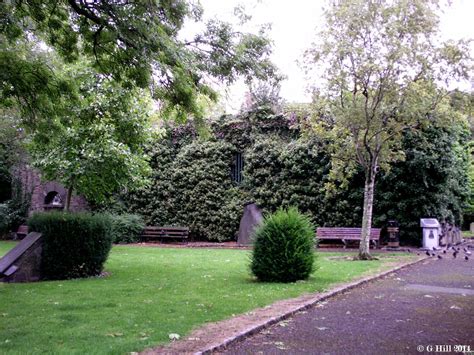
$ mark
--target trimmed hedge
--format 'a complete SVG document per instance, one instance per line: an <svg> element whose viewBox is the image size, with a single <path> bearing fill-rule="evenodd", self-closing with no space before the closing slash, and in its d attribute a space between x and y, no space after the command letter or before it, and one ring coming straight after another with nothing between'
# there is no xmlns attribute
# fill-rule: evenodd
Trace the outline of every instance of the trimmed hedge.
<svg viewBox="0 0 474 355"><path fill-rule="evenodd" d="M27 221L31 230L43 233L43 245L41 265L42 279L66 279L86 277L99 275L102 271L112 245L113 239L111 232L112 222L109 216L100 214L78 213L49 212L35 214Z"/></svg>
<svg viewBox="0 0 474 355"><path fill-rule="evenodd" d="M315 230L308 216L302 214L295 208L290 208L287 210L280 209L275 213L266 217L262 225L256 229L254 240L254 247L251 259L251 271L260 281L281 282L293 282L298 280L307 279L313 270L314 266L314 262Z"/></svg>
<svg viewBox="0 0 474 355"><path fill-rule="evenodd" d="M139 241L140 237L145 225L141 216L134 214L123 214L119 215L111 215L112 225L112 235L114 239L114 243L134 243Z"/></svg>

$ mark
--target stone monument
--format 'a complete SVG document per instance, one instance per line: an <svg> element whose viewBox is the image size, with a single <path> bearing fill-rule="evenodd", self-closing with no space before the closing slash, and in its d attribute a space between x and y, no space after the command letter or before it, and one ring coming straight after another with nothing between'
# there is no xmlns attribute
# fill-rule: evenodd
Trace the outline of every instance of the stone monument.
<svg viewBox="0 0 474 355"><path fill-rule="evenodd" d="M41 278L40 271L42 247L42 234L35 232L31 232L3 257L0 260L0 281L5 282L26 282L39 281Z"/></svg>
<svg viewBox="0 0 474 355"><path fill-rule="evenodd" d="M432 250L434 248L438 248L440 245L439 235L440 229L440 224L437 219L433 218L421 218L420 221L420 226L424 229L422 230L423 236L423 248L428 250Z"/></svg>
<svg viewBox="0 0 474 355"><path fill-rule="evenodd" d="M243 246L247 246L252 244L252 237L256 227L263 221L263 216L261 211L255 203L251 202L245 205L243 215L241 219L239 228L238 237L238 245Z"/></svg>

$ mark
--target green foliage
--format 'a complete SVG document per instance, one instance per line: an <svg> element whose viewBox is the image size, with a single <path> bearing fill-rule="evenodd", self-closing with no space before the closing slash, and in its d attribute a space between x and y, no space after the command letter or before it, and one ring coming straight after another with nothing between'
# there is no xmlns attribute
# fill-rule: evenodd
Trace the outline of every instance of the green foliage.
<svg viewBox="0 0 474 355"><path fill-rule="evenodd" d="M440 43L438 39L439 23L437 1L412 0L408 1L390 1L334 0L329 3L325 12L325 23L317 41L308 52L307 66L317 68L322 74L322 82L315 97L318 114L313 126L316 131L330 138L332 162L332 181L343 180L348 173L356 171L356 165L364 171L365 179L360 259L369 258L369 229L372 223L375 180L380 169L388 170L391 164L404 158L401 144L404 132L428 127L434 122L448 126L460 117L451 110L447 89L448 83L458 80L469 81L471 62L469 46L467 41ZM329 119L320 119L320 113ZM331 182L327 190L335 187Z"/></svg>
<svg viewBox="0 0 474 355"><path fill-rule="evenodd" d="M8 232L17 230L18 226L25 223L27 218L31 200L31 195L28 191L24 191L19 180L15 179L11 180L12 187L10 199L1 204L0 205L0 237L7 234Z"/></svg>
<svg viewBox="0 0 474 355"><path fill-rule="evenodd" d="M0 204L0 239L8 233L10 229L10 211L8 205L4 204Z"/></svg>
<svg viewBox="0 0 474 355"><path fill-rule="evenodd" d="M24 136L22 131L19 127L19 120L17 110L11 109L4 109L0 108L0 203L10 199L12 194L12 185L14 182L11 173L15 165L21 161L24 155L25 151L23 144L24 142Z"/></svg>
<svg viewBox="0 0 474 355"><path fill-rule="evenodd" d="M253 200L267 212L274 212L281 207L285 208L295 206L304 213L310 215L314 224L320 226L353 226L359 224L360 210L358 206L362 189L360 185L350 185L354 187L348 190L340 190L336 195L327 195L324 187L328 177L330 166L330 160L324 149L324 144L316 138L295 140L289 142L277 136L261 137L245 153L244 188L248 190Z"/></svg>
<svg viewBox="0 0 474 355"><path fill-rule="evenodd" d="M272 304L278 300L293 298L309 293L322 292L338 284L388 269L396 262L415 260L417 255L398 253L394 256L384 252L377 261L355 263L347 259L348 253L325 253L320 259L317 277L310 277L307 281L291 284L250 282L248 272L248 250L190 248L169 248L114 246L107 262L107 270L111 275L105 278L21 284L1 284L0 314L9 320L0 326L0 337L11 341L0 341L0 354L29 354L34 343L35 353L64 354L125 354L137 352L170 342L169 333L177 333L183 338L210 321L216 322ZM13 242L0 242L0 257L15 246Z"/></svg>
<svg viewBox="0 0 474 355"><path fill-rule="evenodd" d="M149 162L152 170L149 185L144 188L133 190L124 197L126 204L133 213L137 213L143 216L144 220L147 225L157 225L170 224L174 216L173 189L173 182L171 178L171 174L173 170L173 162L176 156L176 149L167 141L160 141L153 144L148 153L150 157Z"/></svg>
<svg viewBox="0 0 474 355"><path fill-rule="evenodd" d="M231 83L241 75L250 81L252 77L263 78L274 75L276 69L269 60L270 42L263 29L258 36L235 31L230 24L214 19L205 24L204 30L193 38L178 36L186 20L200 21L202 13L200 5L186 0L124 3L118 2L86 2L73 0L65 2L35 2L15 1L0 3L2 22L0 34L3 52L0 56L1 83L7 83L8 93L28 103L25 109L33 120L53 114L59 97L65 94L68 80L58 79L54 68L43 58L31 54L44 51L38 44L41 40L57 55L60 62L67 63L81 62L84 57L91 60L94 68L103 76L121 83L128 88L136 86L142 88L153 87L153 93L162 103L167 111L182 119L189 113L202 117L198 100L201 94L215 99L216 95L204 79L210 77ZM37 45L27 51L27 55L18 55L18 47L29 42ZM62 85L55 85L56 81Z"/></svg>
<svg viewBox="0 0 474 355"><path fill-rule="evenodd" d="M51 125L56 118L67 112L66 103L77 101L77 94L73 84L59 72L55 73L53 69L56 65L54 58L51 54L42 52L34 44L30 44L26 38L21 41L11 43L5 39L5 33L0 30L0 109L8 111L17 111L16 114L21 118L21 122L26 126L33 129L45 129L47 125Z"/></svg>
<svg viewBox="0 0 474 355"><path fill-rule="evenodd" d="M28 221L29 229L43 234L43 245L41 265L42 275L45 279L67 279L100 275L112 245L113 239L111 232L112 223L109 216L100 214L76 213L49 212L34 214Z"/></svg>
<svg viewBox="0 0 474 355"><path fill-rule="evenodd" d="M406 157L405 161L394 164L390 172L382 176L377 186L378 192L376 196L376 219L381 226L389 219L395 219L401 222L401 240L406 243L420 244L419 219L425 217L434 217L459 226L462 224L462 214L471 193L468 176L469 157L466 147L466 132L460 127L437 127L433 126L417 133L411 132L406 133L403 140L403 147Z"/></svg>
<svg viewBox="0 0 474 355"><path fill-rule="evenodd" d="M232 188L230 177L230 168L233 150L230 145L220 142L196 142L182 148L174 162L174 168L171 174L174 195L173 202L176 209L174 220L190 227L196 237L220 241L233 239L242 213L242 203L238 191Z"/></svg>
<svg viewBox="0 0 474 355"><path fill-rule="evenodd" d="M230 177L233 147L223 142L198 141L185 145L180 149L173 148L171 143L165 140L157 143L152 150L151 164L153 169L151 187L132 192L127 198L132 212L142 214L147 224L152 225L174 225L190 227L191 234L196 238L220 241L233 239L237 230L243 207L242 192L232 185Z"/></svg>
<svg viewBox="0 0 474 355"><path fill-rule="evenodd" d="M110 215L112 223L112 229L111 233L114 239L114 243L135 243L139 241L140 237L145 225L141 216L134 214L121 214L119 215Z"/></svg>
<svg viewBox="0 0 474 355"><path fill-rule="evenodd" d="M149 99L143 91L127 89L104 79L86 67L78 65L70 69L70 76L75 78L82 99L80 103L74 102L70 108L70 112L59 119L54 130L46 132L38 129L32 136L33 141L30 147L33 154L35 166L41 170L44 179L59 181L77 193L96 203L104 202L115 192L125 189L143 185L149 170L143 148L149 136L148 123L151 109Z"/></svg>
<svg viewBox="0 0 474 355"><path fill-rule="evenodd" d="M27 218L31 202L31 192L23 189L21 181L15 178L12 182L12 195L10 200L5 203L8 205L9 211L9 217L10 229L14 231L21 225L25 223Z"/></svg>
<svg viewBox="0 0 474 355"><path fill-rule="evenodd" d="M251 271L260 281L281 282L292 282L307 279L314 268L314 258L315 230L308 217L298 212L297 208L290 208L286 210L281 209L271 215L266 216L262 225L257 228L254 237L254 247L251 259Z"/></svg>

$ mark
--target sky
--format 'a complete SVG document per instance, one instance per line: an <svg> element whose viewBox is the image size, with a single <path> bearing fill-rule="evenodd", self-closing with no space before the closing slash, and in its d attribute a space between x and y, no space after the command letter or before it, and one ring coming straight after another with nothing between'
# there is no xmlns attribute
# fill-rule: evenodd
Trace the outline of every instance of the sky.
<svg viewBox="0 0 474 355"><path fill-rule="evenodd" d="M290 1L276 0L200 0L204 10L204 19L214 17L231 22L236 21L232 11L238 5L243 5L247 14L252 15L252 20L241 28L235 28L249 32L255 31L262 24L270 23L272 27L269 33L274 45L273 49L272 60L287 78L282 84L281 95L287 102L310 102L310 96L307 91L308 83L303 70L298 64L298 60L302 59L304 51L309 48L316 35L318 26L322 21L322 7L326 1L322 0L294 0ZM474 12L474 0L452 0L451 6L446 8L440 18L440 27L442 39L474 38L474 23L472 19ZM241 82L228 89L225 101L228 111L237 111L243 101L247 88Z"/></svg>

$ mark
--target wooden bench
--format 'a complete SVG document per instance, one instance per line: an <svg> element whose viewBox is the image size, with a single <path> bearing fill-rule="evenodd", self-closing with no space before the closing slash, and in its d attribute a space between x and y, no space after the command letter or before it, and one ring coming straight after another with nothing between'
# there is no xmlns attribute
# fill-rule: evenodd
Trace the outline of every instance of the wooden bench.
<svg viewBox="0 0 474 355"><path fill-rule="evenodd" d="M328 227L322 227L317 229L316 235L319 240L341 240L346 248L348 241L360 241L362 228L352 228L336 227L332 228ZM378 247L380 238L381 230L380 228L371 228L370 238L369 239L374 245L374 247Z"/></svg>
<svg viewBox="0 0 474 355"><path fill-rule="evenodd" d="M141 237L143 241L146 241L156 239L163 241L163 239L179 239L184 242L188 242L187 241L189 234L189 227L166 227L148 226L144 228Z"/></svg>

